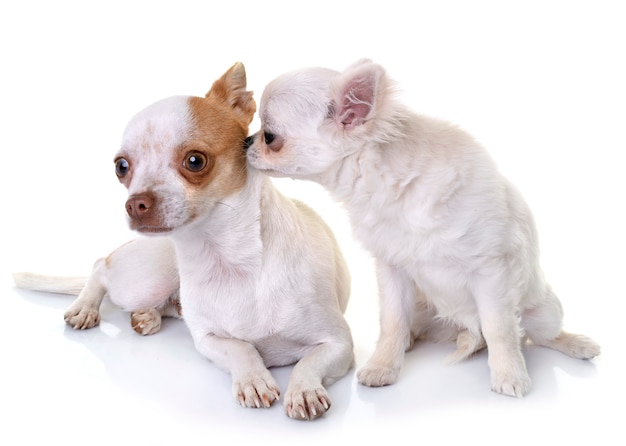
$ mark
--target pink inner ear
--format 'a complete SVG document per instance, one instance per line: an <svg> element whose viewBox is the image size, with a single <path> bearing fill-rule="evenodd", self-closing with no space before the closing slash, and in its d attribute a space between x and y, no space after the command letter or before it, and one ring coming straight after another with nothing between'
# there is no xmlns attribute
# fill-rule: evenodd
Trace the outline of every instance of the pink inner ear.
<svg viewBox="0 0 626 446"><path fill-rule="evenodd" d="M374 105L374 100L376 85L376 80L374 76L368 74L351 79L347 84L344 90L342 105L336 116L337 121L341 123L345 128L349 129L362 124L370 113Z"/></svg>

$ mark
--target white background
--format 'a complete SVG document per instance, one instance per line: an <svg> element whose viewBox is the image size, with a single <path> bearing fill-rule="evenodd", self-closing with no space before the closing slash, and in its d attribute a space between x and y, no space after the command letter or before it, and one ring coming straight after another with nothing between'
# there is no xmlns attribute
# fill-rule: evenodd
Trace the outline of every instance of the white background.
<svg viewBox="0 0 626 446"><path fill-rule="evenodd" d="M0 443L25 444L62 441L85 444L212 444L242 440L267 444L377 440L435 444L468 441L486 444L566 443L624 444L624 378L623 313L625 295L624 168L626 101L626 14L621 2L595 1L455 2L359 1L107 2L2 2L0 17L1 252L0 375ZM422 113L450 119L468 130L487 146L505 174L522 190L535 214L539 230L544 270L565 306L565 328L592 336L602 345L604 354L592 361L578 361L552 351L532 347L525 350L534 389L522 400L490 393L486 353L453 367L441 364L452 345L422 345L408 354L398 385L372 390L357 384L354 371L329 388L334 407L323 418L312 423L289 421L280 404L268 410L241 409L231 397L230 378L196 353L182 321L169 321L158 335L142 339L130 329L127 315L105 302L101 326L79 333L64 325L62 314L73 298L14 290L10 272L24 270L72 275L88 273L93 262L133 236L124 219L125 190L115 179L112 160L126 123L133 114L158 99L177 94L203 95L215 80L237 60L246 65L249 86L259 97L267 81L287 70L316 64L340 70L363 56L383 64L400 85L404 102ZM316 185L283 180L276 184L289 195L301 197L324 215L341 241L353 275L353 292L347 315L354 334L358 368L370 356L378 333L376 292L371 259L352 238L343 213ZM290 367L274 371L284 390Z"/></svg>

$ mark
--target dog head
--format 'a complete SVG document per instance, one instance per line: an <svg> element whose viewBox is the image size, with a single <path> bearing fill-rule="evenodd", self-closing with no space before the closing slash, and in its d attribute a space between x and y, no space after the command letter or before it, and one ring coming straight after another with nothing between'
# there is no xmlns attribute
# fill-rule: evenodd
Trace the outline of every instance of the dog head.
<svg viewBox="0 0 626 446"><path fill-rule="evenodd" d="M246 76L244 66L238 62L215 82L205 97L176 96L162 100L146 108L131 119L123 135L121 148L115 157L115 170L120 182L129 190L126 205L130 228L146 234L161 234L168 233L208 215L222 199L243 188L246 181L246 165L244 142L256 108L252 93L246 90Z"/></svg>
<svg viewBox="0 0 626 446"><path fill-rule="evenodd" d="M385 140L387 128L394 119L390 100L391 83L381 66L365 59L357 62L342 72L321 68L310 68L287 73L271 81L264 90L260 105L261 130L247 140L247 158L251 165L271 175L310 179L325 172L341 159L357 151L370 142L379 143Z"/></svg>

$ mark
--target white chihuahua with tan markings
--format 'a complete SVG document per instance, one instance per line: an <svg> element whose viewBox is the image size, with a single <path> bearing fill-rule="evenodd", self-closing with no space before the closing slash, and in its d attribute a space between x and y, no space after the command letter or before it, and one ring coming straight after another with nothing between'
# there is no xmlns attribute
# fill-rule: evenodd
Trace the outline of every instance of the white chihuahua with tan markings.
<svg viewBox="0 0 626 446"><path fill-rule="evenodd" d="M244 66L237 63L215 83L205 97L173 97L156 103L134 116L124 134L122 147L115 159L117 175L129 192L126 207L131 228L145 234L168 236L143 239L142 243L155 243L149 252L141 246L128 245L136 261L120 250L118 265L115 254L101 266L124 272L123 285L128 286L137 272L135 283L156 283L156 276L150 279L143 268L152 265L155 274L161 278L167 295L180 280L180 302L184 319L189 328L197 350L232 376L234 397L244 407L268 407L279 398L280 390L268 367L295 364L284 398L284 407L289 417L300 419L316 419L330 408L330 398L324 386L346 374L354 362L353 343L349 327L343 315L349 298L350 279L346 263L330 230L317 214L301 203L286 198L273 187L270 178L247 165L244 147L249 125L257 109L251 93L247 90ZM106 286L111 292L121 276L112 274ZM162 273L173 266L179 271L176 278Z"/></svg>
<svg viewBox="0 0 626 446"><path fill-rule="evenodd" d="M416 338L457 340L458 350L452 360L462 359L487 345L492 389L499 393L523 397L531 386L520 344L526 340L555 349L577 358L589 359L599 354L599 345L587 337L562 331L562 306L546 282L540 268L537 235L531 213L519 192L502 176L486 151L469 134L446 122L415 114L397 100L384 68L368 60L361 60L342 72L321 68L304 69L280 76L267 85L261 99L260 116L263 126L246 152L251 165L272 175L312 180L326 187L347 209L355 235L376 257L380 304L380 337L373 355L357 374L361 384L381 387L396 382L404 354Z"/></svg>

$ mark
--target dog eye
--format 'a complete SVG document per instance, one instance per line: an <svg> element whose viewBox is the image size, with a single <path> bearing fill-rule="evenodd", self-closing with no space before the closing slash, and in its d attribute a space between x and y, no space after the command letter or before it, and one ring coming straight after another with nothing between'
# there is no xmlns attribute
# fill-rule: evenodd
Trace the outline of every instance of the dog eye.
<svg viewBox="0 0 626 446"><path fill-rule="evenodd" d="M275 135L271 133L267 132L264 132L264 139L265 143L269 145L270 144L274 141L275 137Z"/></svg>
<svg viewBox="0 0 626 446"><path fill-rule="evenodd" d="M265 143L270 150L274 152L278 152L282 149L284 141L282 137L269 132L264 132L263 136L264 136Z"/></svg>
<svg viewBox="0 0 626 446"><path fill-rule="evenodd" d="M207 163L207 157L203 154L199 152L191 152L187 154L184 160L184 167L188 170L194 172L198 172L202 170L206 167Z"/></svg>
<svg viewBox="0 0 626 446"><path fill-rule="evenodd" d="M121 178L127 175L130 167L128 161L124 158L120 158L115 161L115 167L116 175L120 178Z"/></svg>
<svg viewBox="0 0 626 446"><path fill-rule="evenodd" d="M254 140L253 136L250 136L246 138L244 142L244 150L246 150L246 151L254 144Z"/></svg>

